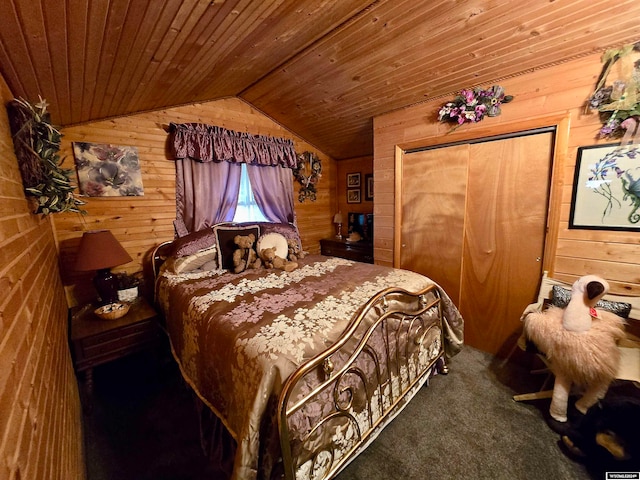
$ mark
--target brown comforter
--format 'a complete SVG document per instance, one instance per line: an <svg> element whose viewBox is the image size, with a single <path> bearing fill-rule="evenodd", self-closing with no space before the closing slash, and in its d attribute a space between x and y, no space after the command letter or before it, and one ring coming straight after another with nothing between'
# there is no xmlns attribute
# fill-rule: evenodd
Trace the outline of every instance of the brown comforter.
<svg viewBox="0 0 640 480"><path fill-rule="evenodd" d="M176 275L167 266L158 279L157 298L165 314L172 350L186 380L200 397L222 421L237 442L234 479L252 479L258 477L258 470L276 461L278 444L273 445L273 426L265 432L263 421L270 402L279 394L284 381L296 368L335 342L351 318L370 297L389 286L399 286L409 291L417 291L434 282L414 272L326 257L311 255L299 261L300 267L289 274L279 270L258 269L236 274L225 272L195 272ZM462 343L462 318L445 293L441 292L443 300L445 349L449 355L457 353Z"/></svg>

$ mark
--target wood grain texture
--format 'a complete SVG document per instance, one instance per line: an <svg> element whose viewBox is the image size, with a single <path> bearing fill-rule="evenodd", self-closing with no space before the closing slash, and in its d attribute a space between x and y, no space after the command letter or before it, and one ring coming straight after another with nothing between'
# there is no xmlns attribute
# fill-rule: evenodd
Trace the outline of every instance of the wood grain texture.
<svg viewBox="0 0 640 480"><path fill-rule="evenodd" d="M478 138L530 128L559 124L567 135L554 148L554 166L558 169L552 185L549 216L551 223L548 227L553 236L547 242L554 241L553 249L545 252L544 262L549 274L570 282L588 273L604 275L608 279L614 292L640 296L640 268L637 258L630 257L628 252L640 244L638 232L579 230L567 228L577 150L579 146L609 143L596 137L600 124L597 115L584 113L584 103L593 90L602 66L599 55L594 54L570 62L505 80L501 83L514 98L513 102L503 106L502 116L486 119L474 125L466 125L451 134L448 126L437 122L437 111L444 101L431 101L378 117L374 121L374 135L375 143L374 168L378 189L394 189L393 169L397 149L412 148L422 145L434 145L467 138ZM395 230L393 213L388 216L377 216L375 228L375 254L377 263L392 262ZM375 204L374 211L393 212L394 201L388 197L380 197ZM588 242L579 250L572 249L571 244L577 240ZM586 249L592 253L584 257Z"/></svg>
<svg viewBox="0 0 640 480"><path fill-rule="evenodd" d="M404 155L402 161L402 194L400 262L401 267L427 275L442 286L456 305L460 306L465 219L465 211L469 170L469 144L434 150L430 150Z"/></svg>
<svg viewBox="0 0 640 480"><path fill-rule="evenodd" d="M547 207L553 138L552 132L471 145L470 152L466 210L460 308L465 320L465 341L470 345L493 354L506 347L507 352L521 325L520 316L525 307L535 300L540 282L547 220Z"/></svg>
<svg viewBox="0 0 640 480"><path fill-rule="evenodd" d="M30 214L31 208L24 195L17 160L14 154L6 110L0 114L0 189L2 196L0 215L0 322L0 449L0 479L49 479L60 480L85 478L80 400L67 342L67 306L58 268L58 255L50 219ZM4 104L13 98L4 82L0 77L0 98Z"/></svg>
<svg viewBox="0 0 640 480"><path fill-rule="evenodd" d="M168 136L162 126L170 123L199 122L253 134L293 139L296 152L312 151L318 154L323 164L323 171L318 188L317 201L300 203L296 199L299 186L293 179L296 202L295 207L304 249L312 253L320 253L319 240L333 234L334 197L336 172L335 161L239 99L226 99L217 101L163 110L64 128L61 155L66 155L65 166L74 169L72 143L77 141L138 147L145 196L135 197L118 197L86 198L88 215L84 216L68 214L55 216L55 233L60 246L62 276L70 306L94 298L95 293L91 284L91 275L74 271L75 254L83 231L95 229L109 229L133 258L131 263L112 269L116 272L125 271L129 273L146 270L149 255L156 244L174 238L175 202L175 165L167 158L166 147ZM146 293L150 295L151 271L145 271Z"/></svg>
<svg viewBox="0 0 640 480"><path fill-rule="evenodd" d="M124 0L64 1L0 0L0 71L15 94L36 102L39 94L49 101L54 123L65 126L234 96L240 97L337 160L373 155L372 118L404 107L447 96L466 87L497 82L640 39L636 18L640 17L640 4L633 0L556 0L547 2L474 0L270 0ZM574 95L563 89L559 98L549 98L558 106Z"/></svg>

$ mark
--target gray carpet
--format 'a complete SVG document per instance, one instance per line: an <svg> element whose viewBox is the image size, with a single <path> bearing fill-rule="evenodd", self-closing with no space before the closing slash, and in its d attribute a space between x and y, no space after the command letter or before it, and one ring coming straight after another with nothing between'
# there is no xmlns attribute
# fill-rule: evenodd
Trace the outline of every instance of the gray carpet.
<svg viewBox="0 0 640 480"><path fill-rule="evenodd" d="M537 390L535 383L544 379L531 377L528 370L520 366L504 362L473 348L467 347L450 360L450 373L445 376L437 376L432 379L428 388L423 388L401 414L382 433L375 442L338 476L338 480L445 479L532 479L576 480L591 478L586 469L563 454L558 445L559 436L547 426L543 414L550 400L542 400L531 403L518 403L512 400L513 394Z"/></svg>
<svg viewBox="0 0 640 480"><path fill-rule="evenodd" d="M373 443L338 476L338 480L485 479L571 479L604 479L602 472L592 472L564 455L558 444L559 436L546 425L545 416L549 400L516 404L511 395L536 389L542 381L514 362L505 362L467 346L450 363L450 374L435 377ZM93 414L84 417L88 480L189 480L220 479L215 468L208 464L200 449L197 418L189 393L185 388L172 361L158 362L157 357L138 355L96 369Z"/></svg>

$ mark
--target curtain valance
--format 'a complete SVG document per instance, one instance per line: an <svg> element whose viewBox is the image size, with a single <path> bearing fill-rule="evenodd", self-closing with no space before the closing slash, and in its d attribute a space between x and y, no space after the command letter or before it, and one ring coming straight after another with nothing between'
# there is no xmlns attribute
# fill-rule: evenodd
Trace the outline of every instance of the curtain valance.
<svg viewBox="0 0 640 480"><path fill-rule="evenodd" d="M188 158L200 162L220 162L243 163L268 166L281 166L294 169L298 163L292 140L251 134L226 129L222 127L196 123L175 124L171 122L169 131L172 136L172 143L174 159L184 159Z"/></svg>

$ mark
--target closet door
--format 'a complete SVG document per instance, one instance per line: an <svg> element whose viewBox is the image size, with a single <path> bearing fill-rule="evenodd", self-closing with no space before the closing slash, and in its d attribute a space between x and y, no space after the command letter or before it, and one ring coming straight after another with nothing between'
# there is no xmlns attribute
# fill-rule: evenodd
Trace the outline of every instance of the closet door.
<svg viewBox="0 0 640 480"><path fill-rule="evenodd" d="M452 147L422 151L405 155L403 159L402 182L402 228L401 267L425 274L442 286L457 306L459 305L463 247L464 217L469 154L469 144Z"/></svg>
<svg viewBox="0 0 640 480"><path fill-rule="evenodd" d="M553 133L541 133L466 145L446 147L408 154L403 157L402 178L403 198L401 240L402 248L401 267L420 272L434 279L448 292L465 319L465 343L493 354L509 349L521 326L519 319L522 309L535 298L541 275L548 205L553 138Z"/></svg>
<svg viewBox="0 0 640 480"><path fill-rule="evenodd" d="M508 351L512 343L504 347L510 336L517 334L521 326L519 318L524 308L534 300L541 277L549 193L553 137L551 132L496 141L472 144L470 153L469 178L473 180L468 184L463 259L464 267L461 282L462 295L459 307L463 316L470 319L465 329L465 339L471 345L492 353L498 353L502 348Z"/></svg>

